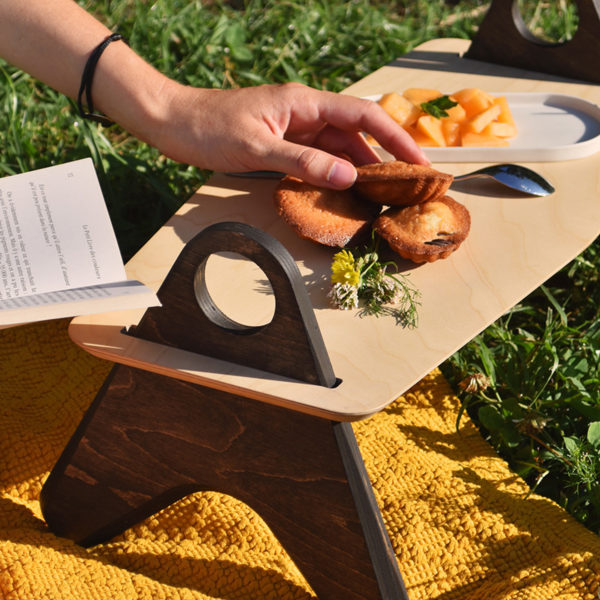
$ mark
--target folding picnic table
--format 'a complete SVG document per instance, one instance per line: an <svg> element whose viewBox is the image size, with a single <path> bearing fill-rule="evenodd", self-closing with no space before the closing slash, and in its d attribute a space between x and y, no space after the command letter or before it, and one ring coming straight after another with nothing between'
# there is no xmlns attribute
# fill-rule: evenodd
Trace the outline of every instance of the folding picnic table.
<svg viewBox="0 0 600 600"><path fill-rule="evenodd" d="M88 352L117 363L47 481L42 494L43 513L51 529L86 546L102 542L192 491L209 489L234 495L259 512L321 599L408 597L350 423L376 414L586 248L600 231L600 157L594 148L600 127L593 105L600 103L600 88L585 82L464 58L469 41L442 38L427 43L348 88L345 93L366 97L417 86L450 92L471 86L520 98L527 114L552 112L558 129L581 129L578 140L530 137L527 124L519 124L521 140L503 154L482 154L483 160L464 159L459 148L434 158L436 168L457 175L494 162L521 161L550 179L557 191L548 197L527 197L485 182L456 185L449 194L469 208L473 222L468 239L449 259L419 266L398 260L398 266L421 292L418 328L401 328L392 318L359 317L357 312L331 309L327 296L332 250L298 238L276 214L272 198L277 181L214 174L127 264L128 275L158 290L163 306L142 311L121 311L73 319L70 337ZM564 106L564 94L591 103ZM271 286L275 299L263 292Z"/></svg>

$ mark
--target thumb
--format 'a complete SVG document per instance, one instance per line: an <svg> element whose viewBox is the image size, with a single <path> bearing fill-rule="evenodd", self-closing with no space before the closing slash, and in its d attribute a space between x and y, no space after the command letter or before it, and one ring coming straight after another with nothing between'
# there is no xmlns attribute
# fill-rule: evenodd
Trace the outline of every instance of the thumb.
<svg viewBox="0 0 600 600"><path fill-rule="evenodd" d="M270 158L273 162L275 169L302 179L314 185L336 189L346 189L354 183L357 174L354 165L349 161L321 150L282 140L273 146Z"/></svg>

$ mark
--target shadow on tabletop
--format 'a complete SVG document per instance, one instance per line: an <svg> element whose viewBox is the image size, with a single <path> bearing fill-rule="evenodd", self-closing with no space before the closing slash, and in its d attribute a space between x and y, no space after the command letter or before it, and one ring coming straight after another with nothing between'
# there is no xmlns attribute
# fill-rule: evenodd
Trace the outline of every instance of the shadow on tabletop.
<svg viewBox="0 0 600 600"><path fill-rule="evenodd" d="M413 69L446 72L454 72L472 75L489 75L489 62L466 58L454 52L450 52L418 50L414 50L404 55L387 64L391 67L398 67L406 69ZM540 81L557 82L590 83L575 79L570 79L560 76L538 72L532 78L532 71L498 64L494 64L494 76L515 79L522 79L531 81L533 78Z"/></svg>

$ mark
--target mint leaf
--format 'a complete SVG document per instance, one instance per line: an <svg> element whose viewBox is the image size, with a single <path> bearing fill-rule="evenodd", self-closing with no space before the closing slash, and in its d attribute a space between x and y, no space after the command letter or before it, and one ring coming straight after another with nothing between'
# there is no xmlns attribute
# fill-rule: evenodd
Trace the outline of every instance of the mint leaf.
<svg viewBox="0 0 600 600"><path fill-rule="evenodd" d="M420 107L425 113L429 114L438 119L449 116L445 109L452 108L458 104L458 102L451 100L448 95L444 95L427 102L421 103Z"/></svg>

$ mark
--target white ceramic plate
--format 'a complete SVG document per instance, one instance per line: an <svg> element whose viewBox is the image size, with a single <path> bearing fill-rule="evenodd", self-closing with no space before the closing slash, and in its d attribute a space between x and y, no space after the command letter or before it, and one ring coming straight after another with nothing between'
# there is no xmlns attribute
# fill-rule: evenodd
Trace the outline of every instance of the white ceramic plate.
<svg viewBox="0 0 600 600"><path fill-rule="evenodd" d="M600 150L600 106L574 96L550 93L492 93L493 96L506 96L518 129L518 135L505 147L454 147L442 148L424 147L423 149L432 162L536 162L569 160L588 156ZM367 97L377 102L381 95Z"/></svg>

